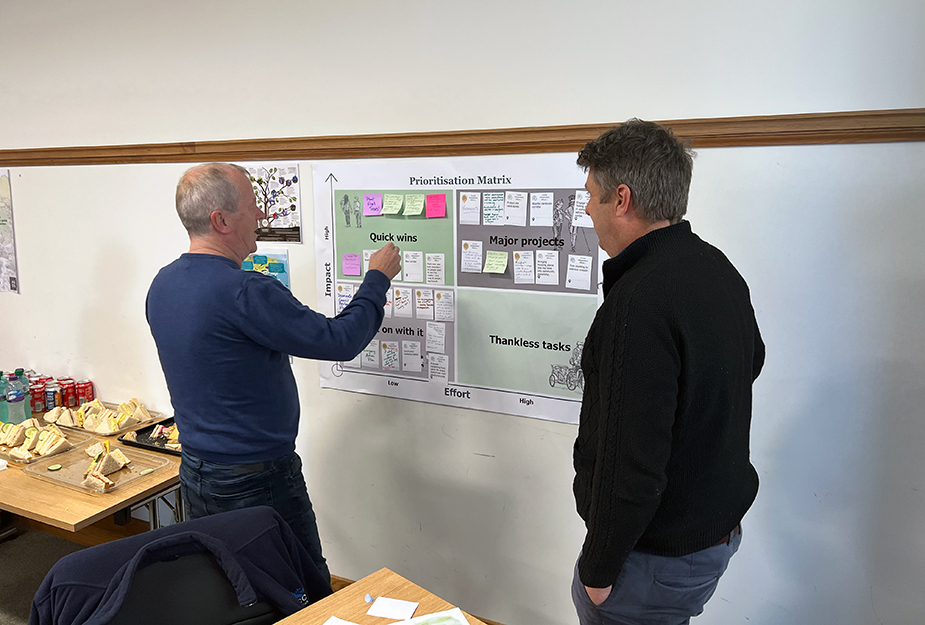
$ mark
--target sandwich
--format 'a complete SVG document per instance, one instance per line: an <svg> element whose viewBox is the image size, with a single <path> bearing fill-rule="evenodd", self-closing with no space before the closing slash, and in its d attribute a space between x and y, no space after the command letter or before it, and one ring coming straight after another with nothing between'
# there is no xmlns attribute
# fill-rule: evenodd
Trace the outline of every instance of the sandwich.
<svg viewBox="0 0 925 625"><path fill-rule="evenodd" d="M121 469L127 464L128 460L121 451L116 450L119 454L102 452L95 457L85 472L85 476L93 473L97 473L105 476L113 473Z"/></svg>
<svg viewBox="0 0 925 625"><path fill-rule="evenodd" d="M38 437L41 431L38 427L28 427L25 431L25 438L21 448L27 451L34 449L38 442Z"/></svg>
<svg viewBox="0 0 925 625"><path fill-rule="evenodd" d="M137 407L132 415L140 422L145 422L150 420L153 418L143 404L138 403Z"/></svg>
<svg viewBox="0 0 925 625"><path fill-rule="evenodd" d="M110 480L104 475L97 472L89 472L81 483L85 487L101 492L105 491L114 486L114 482Z"/></svg>
<svg viewBox="0 0 925 625"><path fill-rule="evenodd" d="M28 462L32 460L33 456L30 452L22 447L17 447L9 451L9 456L14 459L24 462Z"/></svg>
<svg viewBox="0 0 925 625"><path fill-rule="evenodd" d="M42 456L48 456L72 448L71 443L67 439L52 432L49 432L49 434L45 440L39 442L35 449L36 453Z"/></svg>
<svg viewBox="0 0 925 625"><path fill-rule="evenodd" d="M22 424L17 424L8 430L6 435L3 439L2 444L6 446L13 447L21 445L25 439L25 426Z"/></svg>
<svg viewBox="0 0 925 625"><path fill-rule="evenodd" d="M123 453L121 449L116 448L111 451L110 454L112 456L121 463L122 467L123 467L131 463L131 460Z"/></svg>
<svg viewBox="0 0 925 625"><path fill-rule="evenodd" d="M85 412L83 426L85 430L97 431L100 423L104 421L104 411Z"/></svg>
<svg viewBox="0 0 925 625"><path fill-rule="evenodd" d="M0 425L0 445L2 445L5 439L7 434L15 427L15 424L7 422Z"/></svg>
<svg viewBox="0 0 925 625"><path fill-rule="evenodd" d="M102 453L105 453L107 450L103 443L104 442L97 442L85 449L86 454L92 458L98 457L97 456Z"/></svg>
<svg viewBox="0 0 925 625"><path fill-rule="evenodd" d="M58 436L65 438L65 434L54 424L50 424L43 429L49 431Z"/></svg>
<svg viewBox="0 0 925 625"><path fill-rule="evenodd" d="M57 425L71 427L81 427L77 421L73 412L68 408L61 408L61 412L59 413L55 422Z"/></svg>
<svg viewBox="0 0 925 625"><path fill-rule="evenodd" d="M66 408L62 406L59 406L52 409L45 414L43 418L46 423L56 423L59 419L62 413Z"/></svg>

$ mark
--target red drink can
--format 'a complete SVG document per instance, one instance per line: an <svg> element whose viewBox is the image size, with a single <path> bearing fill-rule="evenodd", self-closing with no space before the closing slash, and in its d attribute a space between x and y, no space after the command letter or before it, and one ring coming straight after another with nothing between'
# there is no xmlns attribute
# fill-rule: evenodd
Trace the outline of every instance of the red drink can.
<svg viewBox="0 0 925 625"><path fill-rule="evenodd" d="M76 382L70 378L67 378L60 380L62 400L62 406L73 408L78 406L77 400Z"/></svg>
<svg viewBox="0 0 925 625"><path fill-rule="evenodd" d="M91 381L87 379L77 382L76 386L77 400L79 405L92 401L95 397L93 389L93 385Z"/></svg>
<svg viewBox="0 0 925 625"><path fill-rule="evenodd" d="M45 385L41 383L30 384L31 409L33 414L39 413L45 411Z"/></svg>

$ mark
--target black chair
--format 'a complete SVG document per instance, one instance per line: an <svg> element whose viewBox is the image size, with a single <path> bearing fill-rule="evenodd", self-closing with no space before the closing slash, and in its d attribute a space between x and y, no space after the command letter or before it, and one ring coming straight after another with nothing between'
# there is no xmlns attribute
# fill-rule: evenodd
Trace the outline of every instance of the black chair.
<svg viewBox="0 0 925 625"><path fill-rule="evenodd" d="M332 592L328 578L324 578L288 526L272 508L264 506L239 510L176 524L90 548L65 556L50 570L33 600L30 625L74 624L99 625L260 625L273 623Z"/></svg>
<svg viewBox="0 0 925 625"><path fill-rule="evenodd" d="M212 554L197 553L153 563L137 572L127 595L111 625L198 625L202 624L223 625L268 625L282 619L283 615L265 600L241 607L234 588Z"/></svg>

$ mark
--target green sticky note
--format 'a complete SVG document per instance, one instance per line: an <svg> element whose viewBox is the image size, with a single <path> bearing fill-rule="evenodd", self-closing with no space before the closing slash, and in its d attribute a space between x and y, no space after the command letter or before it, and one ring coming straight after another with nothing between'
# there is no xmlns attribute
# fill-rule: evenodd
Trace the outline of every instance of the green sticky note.
<svg viewBox="0 0 925 625"><path fill-rule="evenodd" d="M383 199L383 203L382 214L400 214L402 206L404 202L404 196L397 194L384 194Z"/></svg>
<svg viewBox="0 0 925 625"><path fill-rule="evenodd" d="M249 260L245 260L242 264L242 270L249 271L253 271L254 267L254 263L253 262Z"/></svg>
<svg viewBox="0 0 925 625"><path fill-rule="evenodd" d="M496 273L501 274L505 272L508 264L508 252L504 251L488 250L486 254L485 264L483 269L483 273Z"/></svg>
<svg viewBox="0 0 925 625"><path fill-rule="evenodd" d="M272 273L285 273L285 266L283 263L273 262L268 263L268 271Z"/></svg>
<svg viewBox="0 0 925 625"><path fill-rule="evenodd" d="M425 197L424 193L419 195L409 195L405 196L405 206L404 215L420 215L424 209L425 203Z"/></svg>
<svg viewBox="0 0 925 625"><path fill-rule="evenodd" d="M257 265L263 265L267 264L267 257L264 255L254 255L253 258L253 263Z"/></svg>

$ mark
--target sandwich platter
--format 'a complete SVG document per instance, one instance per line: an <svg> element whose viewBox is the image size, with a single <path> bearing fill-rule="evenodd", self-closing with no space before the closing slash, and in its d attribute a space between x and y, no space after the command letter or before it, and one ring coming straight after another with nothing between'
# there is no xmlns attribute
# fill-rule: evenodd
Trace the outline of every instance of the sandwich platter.
<svg viewBox="0 0 925 625"><path fill-rule="evenodd" d="M132 432L128 432L120 436L118 440L128 445L174 455L181 456L181 447L179 441L179 433L172 417L158 423L141 428Z"/></svg>
<svg viewBox="0 0 925 625"><path fill-rule="evenodd" d="M139 479L143 479L171 464L171 460L161 455L121 446L109 445L108 439L101 442L96 441L76 448L71 452L56 458L43 458L24 467L22 471L32 477L66 487L80 492L103 495L116 490ZM100 465L110 453L119 458L120 468L110 467L103 476ZM106 452L100 453L92 453L98 447ZM88 478L92 474L97 477Z"/></svg>
<svg viewBox="0 0 925 625"><path fill-rule="evenodd" d="M149 411L138 399L133 398L121 404L102 402L98 399L85 403L75 410L64 407L57 407L45 413L42 418L46 421L70 430L89 431L102 436L115 436L134 429L143 424L157 423L166 417L157 411Z"/></svg>
<svg viewBox="0 0 925 625"><path fill-rule="evenodd" d="M90 434L82 431L63 431L53 425L41 426L41 420L32 418L18 425L4 423L2 427L4 431L0 432L0 457L9 461L22 464L30 464L36 461L52 457L87 443L91 438ZM11 443L5 446L4 442Z"/></svg>

